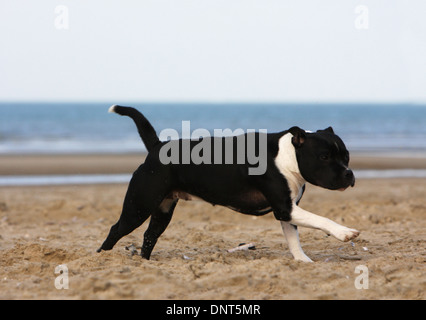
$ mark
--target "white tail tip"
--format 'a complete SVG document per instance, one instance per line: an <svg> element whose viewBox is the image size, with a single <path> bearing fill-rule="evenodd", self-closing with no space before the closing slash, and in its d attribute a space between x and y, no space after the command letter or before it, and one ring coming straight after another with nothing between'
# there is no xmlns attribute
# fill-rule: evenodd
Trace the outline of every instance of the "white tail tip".
<svg viewBox="0 0 426 320"><path fill-rule="evenodd" d="M115 113L115 109L117 105L113 105L109 108L108 112L111 113Z"/></svg>

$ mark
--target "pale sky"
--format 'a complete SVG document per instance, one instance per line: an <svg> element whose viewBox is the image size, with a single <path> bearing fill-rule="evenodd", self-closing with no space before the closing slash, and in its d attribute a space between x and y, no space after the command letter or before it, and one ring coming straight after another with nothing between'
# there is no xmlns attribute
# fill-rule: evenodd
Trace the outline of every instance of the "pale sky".
<svg viewBox="0 0 426 320"><path fill-rule="evenodd" d="M123 101L188 102L426 102L426 1L422 0L192 0L133 0L117 1L95 0L61 0L54 1L0 0L0 101L110 101L117 104ZM65 11L54 11L59 6L65 6ZM66 25L68 29L57 28Z"/></svg>

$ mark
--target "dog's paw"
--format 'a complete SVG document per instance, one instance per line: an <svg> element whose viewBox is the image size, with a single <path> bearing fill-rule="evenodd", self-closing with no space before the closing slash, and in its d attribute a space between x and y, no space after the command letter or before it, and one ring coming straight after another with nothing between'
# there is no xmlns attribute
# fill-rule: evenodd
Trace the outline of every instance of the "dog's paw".
<svg viewBox="0 0 426 320"><path fill-rule="evenodd" d="M296 261L299 261L311 263L313 262L309 257L304 254L300 254L302 255L295 255L294 258Z"/></svg>
<svg viewBox="0 0 426 320"><path fill-rule="evenodd" d="M357 230L345 227L343 226L341 226L331 234L339 240L345 242L349 241L359 236L360 232Z"/></svg>

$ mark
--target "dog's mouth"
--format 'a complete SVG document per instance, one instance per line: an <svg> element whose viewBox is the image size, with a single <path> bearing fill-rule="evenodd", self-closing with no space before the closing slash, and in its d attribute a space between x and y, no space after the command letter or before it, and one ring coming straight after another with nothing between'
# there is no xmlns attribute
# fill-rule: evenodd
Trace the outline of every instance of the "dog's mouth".
<svg viewBox="0 0 426 320"><path fill-rule="evenodd" d="M350 184L345 187L339 188L338 191L344 191L348 188L350 187L354 187L355 183L355 179L354 177Z"/></svg>

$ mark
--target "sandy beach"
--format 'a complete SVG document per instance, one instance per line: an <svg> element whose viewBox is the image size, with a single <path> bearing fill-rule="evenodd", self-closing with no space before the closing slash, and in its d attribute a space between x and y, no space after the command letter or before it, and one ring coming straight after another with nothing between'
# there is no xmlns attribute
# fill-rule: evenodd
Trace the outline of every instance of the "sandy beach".
<svg viewBox="0 0 426 320"><path fill-rule="evenodd" d="M293 261L280 226L271 213L261 218L243 215L225 208L201 202L179 202L171 223L156 245L150 261L143 260L125 249L132 244L139 248L148 222L120 241L112 251L99 253L95 252L105 238L111 226L118 219L127 184L78 185L30 187L0 187L0 299L425 299L426 283L425 211L426 178L398 178L393 179L358 179L356 186L344 192L330 191L308 185L300 207L361 231L361 236L351 243L343 243L317 230L299 228L302 247L315 262L311 264ZM70 174L107 173L131 173L143 160L143 155L58 155L0 156L0 175ZM408 168L417 169L426 168L425 158L413 158L353 157L352 168L371 169ZM56 289L55 280L60 275L54 271L60 265L67 265L69 289ZM360 264L368 269L368 289L357 289L355 284L360 273L355 272ZM226 250L252 241L257 249L230 253Z"/></svg>

